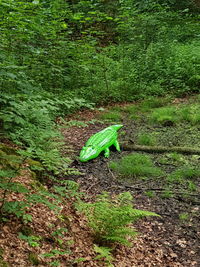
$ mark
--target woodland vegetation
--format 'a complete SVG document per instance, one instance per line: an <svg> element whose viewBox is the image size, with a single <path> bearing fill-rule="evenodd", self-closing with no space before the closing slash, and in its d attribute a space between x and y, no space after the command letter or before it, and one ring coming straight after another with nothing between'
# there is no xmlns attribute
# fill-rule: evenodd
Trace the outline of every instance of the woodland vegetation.
<svg viewBox="0 0 200 267"><path fill-rule="evenodd" d="M126 236L134 236L137 232L128 226L131 222L135 222L140 218L146 216L158 216L159 211L152 212L135 209L132 205L132 195L128 192L116 194L114 199L107 193L98 192L96 202L90 202L90 196L83 197L78 183L74 182L74 177L80 175L80 170L73 165L76 152L64 140L62 127L83 127L97 123L101 120L115 123L126 117L135 120L142 115L141 125L148 116L148 123L173 128L178 132L180 123L185 124L198 133L200 120L199 109L200 77L200 2L196 0L81 0L0 0L0 150L0 223L3 230L10 225L16 230L17 238L30 248L28 256L20 266L104 266L121 266L119 262L113 265L114 256L111 252L119 245L131 245ZM147 128L142 128L144 134L138 135L136 144L126 143L131 140L124 140L123 149L151 152L174 152L174 161L181 162L181 153L200 155L200 148L198 142L193 144L185 143L166 148L166 142L157 144L155 136L151 137ZM80 213L80 222L88 220L89 228L92 229L90 245L93 249L88 259L75 253L70 256L70 241L66 235L69 230L66 225L74 223L77 215L74 210ZM150 159L138 153L122 158L121 171L115 160L109 163L110 172L121 173L127 177L132 176L135 170L123 170L123 166L134 162L148 164L142 173L133 175L157 177L165 175L162 170L158 169ZM45 211L49 219L53 212L59 223L49 221L52 237L47 241L48 229L43 236L35 235L37 224L33 225L35 209L41 209L40 205L47 207L51 211ZM78 118L70 120L72 115L90 109L94 112L101 112L106 107L112 107L92 121L82 121ZM9 248L0 242L0 266L16 266L14 260L7 258ZM197 188L193 178L199 178L200 172L192 166L187 173L190 180L186 186L192 195ZM179 191L186 194L177 179L187 172L181 166L166 178L177 182ZM168 104L179 98L187 99L194 96L189 104L179 109ZM171 184L168 189L168 195L173 194ZM128 102L140 104L125 106ZM173 130L165 135L173 135ZM38 257L36 253L41 253L43 257ZM82 144L87 140L76 141ZM63 211L65 204L70 206ZM113 220L111 225L110 213ZM49 245L42 246L42 242Z"/></svg>

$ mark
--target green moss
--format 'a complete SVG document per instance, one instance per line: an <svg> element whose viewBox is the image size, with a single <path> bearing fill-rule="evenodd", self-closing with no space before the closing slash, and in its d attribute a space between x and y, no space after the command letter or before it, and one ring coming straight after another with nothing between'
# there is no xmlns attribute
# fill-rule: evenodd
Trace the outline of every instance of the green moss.
<svg viewBox="0 0 200 267"><path fill-rule="evenodd" d="M114 112L121 112L125 109L124 108L123 106L113 106L113 107L109 109L109 111Z"/></svg>
<svg viewBox="0 0 200 267"><path fill-rule="evenodd" d="M8 263L4 261L4 260L0 258L0 267L9 267Z"/></svg>
<svg viewBox="0 0 200 267"><path fill-rule="evenodd" d="M174 152L172 153L168 153L160 157L158 161L159 161L160 164L167 165L180 166L187 163L187 159L181 154L176 153L178 152Z"/></svg>
<svg viewBox="0 0 200 267"><path fill-rule="evenodd" d="M36 254L32 252L30 252L28 258L31 264L36 265L34 266L38 266L40 263L39 259L38 258L37 254Z"/></svg>

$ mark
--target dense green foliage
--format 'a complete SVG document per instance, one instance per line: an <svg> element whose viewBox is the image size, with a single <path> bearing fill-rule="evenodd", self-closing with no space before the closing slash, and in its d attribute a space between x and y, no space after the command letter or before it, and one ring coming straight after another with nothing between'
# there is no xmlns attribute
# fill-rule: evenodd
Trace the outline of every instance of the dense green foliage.
<svg viewBox="0 0 200 267"><path fill-rule="evenodd" d="M197 0L148 0L37 0L0 0L0 141L10 139L18 146L18 152L0 144L0 189L2 193L0 200L0 222L9 220L13 215L26 224L33 220L32 216L27 212L28 208L37 203L43 204L60 216L60 203L67 198L80 199L77 183L64 180L59 183L52 175L63 174L73 170L69 168L70 159L60 154L63 141L56 120L82 108L90 108L97 104L146 99L140 103L138 110L135 106L126 106L122 111L135 120L138 112L150 112L148 119L154 124L168 126L188 122L195 127L200 121L199 104L185 106L184 108L166 107L167 99L158 96L183 96L200 92L200 23L200 6ZM96 241L100 245L116 243L129 244L126 237L137 233L127 225L142 217L157 214L133 209L132 198L129 193L124 193L113 199L107 194L103 194L93 203L81 203L79 207L85 212ZM155 167L150 157L138 154L122 157L119 162L111 162L109 166L123 177L136 178L158 177L164 175L160 168ZM198 168L186 164L167 175L167 181L172 188L176 184L186 184L190 191L197 190L194 181L200 172ZM28 167L40 181L42 174L47 179L55 179L56 185L52 186L50 191L37 180L31 184L29 189L15 180L21 173L21 169ZM95 251L99 254L96 259L104 258L111 267L112 256L109 248L95 246ZM33 247L40 246L40 237L20 232L19 237ZM103 114L101 118L110 122L123 120L120 111L114 109ZM145 132L138 136L138 142L147 145L155 144L158 140ZM59 266L56 257L69 252L54 249L42 257L56 258L51 266ZM67 229L62 228L52 233L53 238L59 243L59 238ZM24 197L10 202L9 197L14 192ZM30 255L30 260L38 265L38 260L34 255ZM173 161L180 161L178 156L174 154ZM71 126L83 122L71 121Z"/></svg>
<svg viewBox="0 0 200 267"><path fill-rule="evenodd" d="M87 1L41 0L27 1L1 0L0 5L1 32L0 49L0 82L1 102L0 125L10 138L19 144L28 147L33 157L43 159L46 166L52 170L52 160L59 164L59 154L55 147L55 143L59 138L53 122L56 116L62 116L82 106L88 107L91 101L97 103L112 101L123 101L139 99L149 95L157 95L172 94L178 96L199 91L200 75L199 63L200 47L199 34L200 26L198 22L199 14L199 7L192 0L163 2L158 0L144 1L99 1ZM53 159L48 159L51 153Z"/></svg>
<svg viewBox="0 0 200 267"><path fill-rule="evenodd" d="M111 101L128 101L143 98L149 96L157 96L170 94L179 96L199 91L200 81L200 70L199 66L200 44L199 36L200 26L198 22L199 16L199 8L198 3L189 0L179 1L167 1L153 0L149 1L127 0L90 1L76 0L72 1L56 0L36 0L32 1L18 0L1 0L0 5L1 34L0 47L0 134L1 138L9 138L21 148L20 152L23 158L34 158L43 164L35 168L41 170L47 170L55 173L68 171L69 159L61 157L60 150L62 139L55 122L58 116L63 116L82 107L91 107L91 102L98 103L107 103ZM164 123L168 121L175 123L178 119L190 121L194 124L200 121L195 107L191 110L186 109L178 113L170 108L159 108L165 104L151 98L141 104L141 109L147 110L153 107L158 107L151 115L153 121ZM120 119L120 113L116 110L104 115L104 119L113 120ZM18 169L14 166L14 174L1 173L2 178L8 176L10 184ZM148 137L142 135L139 142L146 143L152 142ZM153 168L149 160L145 159L149 169ZM5 160L8 154L3 154L0 159Z"/></svg>

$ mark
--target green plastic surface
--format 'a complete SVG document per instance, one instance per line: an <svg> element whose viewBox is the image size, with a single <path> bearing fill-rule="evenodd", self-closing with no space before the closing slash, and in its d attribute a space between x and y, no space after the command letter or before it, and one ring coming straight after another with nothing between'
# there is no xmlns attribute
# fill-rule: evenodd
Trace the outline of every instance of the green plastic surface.
<svg viewBox="0 0 200 267"><path fill-rule="evenodd" d="M118 142L117 139L117 132L121 127L122 129L123 125L113 125L109 127L108 127L101 131L95 134L89 138L85 145L82 149L80 153L80 157L79 158L81 162L85 162L95 158L103 151L105 151L104 156L108 158L110 154L110 152L109 147L113 145L115 146L117 151L120 151L120 147Z"/></svg>

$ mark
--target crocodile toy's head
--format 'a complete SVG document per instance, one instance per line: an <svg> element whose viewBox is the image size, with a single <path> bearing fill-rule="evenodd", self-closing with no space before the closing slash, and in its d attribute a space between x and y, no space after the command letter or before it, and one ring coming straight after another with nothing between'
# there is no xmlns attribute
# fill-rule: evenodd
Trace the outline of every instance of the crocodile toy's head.
<svg viewBox="0 0 200 267"><path fill-rule="evenodd" d="M97 157L98 155L98 153L97 148L96 150L93 146L89 146L87 147L83 147L80 153L80 157L79 158L81 162L85 162L92 159Z"/></svg>

